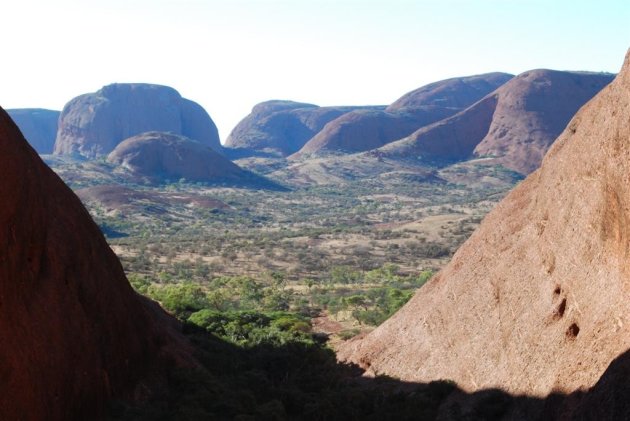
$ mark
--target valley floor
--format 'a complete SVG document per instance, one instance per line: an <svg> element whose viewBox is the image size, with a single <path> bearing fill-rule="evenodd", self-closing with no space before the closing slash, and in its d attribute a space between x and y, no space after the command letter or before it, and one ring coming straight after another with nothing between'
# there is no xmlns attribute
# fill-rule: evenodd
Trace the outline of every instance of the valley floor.
<svg viewBox="0 0 630 421"><path fill-rule="evenodd" d="M161 185L133 184L115 175L104 161L73 161L45 156L48 163L78 194L106 235L111 246L121 260L131 282L139 291L159 301L175 314L180 306L199 310L207 308L219 311L292 311L315 318L324 317L340 325L328 332L338 338L348 338L362 330L379 324L406 302L415 291L449 260L460 244L465 241L486 214L520 178L515 174L481 160L435 169L385 166L379 168L352 166L344 158L322 166L329 169L319 183L304 183L304 168L282 161L261 160L246 162L253 169L288 187L287 191L278 191L207 185L179 180ZM381 175L372 178L355 173L350 178L351 168L362 168Z"/></svg>

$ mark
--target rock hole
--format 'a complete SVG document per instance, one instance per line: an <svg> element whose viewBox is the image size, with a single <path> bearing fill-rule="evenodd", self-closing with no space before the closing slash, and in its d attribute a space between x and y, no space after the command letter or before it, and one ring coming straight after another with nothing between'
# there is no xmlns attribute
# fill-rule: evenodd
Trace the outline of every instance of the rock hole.
<svg viewBox="0 0 630 421"><path fill-rule="evenodd" d="M560 303L556 309L554 313L554 319L557 320L561 319L564 315L565 314L567 301L565 297ZM578 330L579 332L579 327Z"/></svg>
<svg viewBox="0 0 630 421"><path fill-rule="evenodd" d="M560 286L558 284L554 290L554 292L553 290L554 295L559 295L562 291Z"/></svg>
<svg viewBox="0 0 630 421"><path fill-rule="evenodd" d="M371 361L370 361L366 358L360 358L359 361L359 366L363 368L365 370L369 369L371 365Z"/></svg>
<svg viewBox="0 0 630 421"><path fill-rule="evenodd" d="M580 329L578 325L575 323L574 323L570 325L566 332L566 336L570 339L573 339L577 337L579 333Z"/></svg>

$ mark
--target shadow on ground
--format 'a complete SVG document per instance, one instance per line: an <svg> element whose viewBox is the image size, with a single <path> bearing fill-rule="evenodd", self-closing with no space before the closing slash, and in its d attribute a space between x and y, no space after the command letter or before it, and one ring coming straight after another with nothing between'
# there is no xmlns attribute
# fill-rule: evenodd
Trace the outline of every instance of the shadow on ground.
<svg viewBox="0 0 630 421"><path fill-rule="evenodd" d="M613 361L600 380L592 389L568 394L553 394L545 398L511 395L499 389L485 390L470 394L463 391L450 381L437 381L426 384L402 382L388 377L368 378L361 377L362 370L355 366L337 363L333 352L321 344L288 343L280 346L262 345L246 348L238 347L200 329L187 325L184 330L197 349L197 357L203 367L195 370L173 370L165 381L146 398L140 392L136 403L113 401L109 407L108 420L386 420L630 420L630 349Z"/></svg>

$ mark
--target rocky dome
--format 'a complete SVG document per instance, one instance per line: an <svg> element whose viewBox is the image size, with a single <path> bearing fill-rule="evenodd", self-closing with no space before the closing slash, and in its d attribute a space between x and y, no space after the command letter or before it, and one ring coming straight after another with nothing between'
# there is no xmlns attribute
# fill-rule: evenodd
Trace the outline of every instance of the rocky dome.
<svg viewBox="0 0 630 421"><path fill-rule="evenodd" d="M137 178L146 178L153 181L177 181L183 177L188 181L213 182L231 182L235 183L259 181L263 179L241 168L222 155L206 145L183 136L171 133L161 132L146 132L122 141L107 157L108 162L123 167L126 172Z"/></svg>
<svg viewBox="0 0 630 421"><path fill-rule="evenodd" d="M409 381L452 380L468 391L497 387L512 393L544 396L553 391L570 391L593 386L612 361L630 348L630 193L630 51L622 70L615 80L579 111L545 157L542 167L519 185L487 216L479 228L457 252L450 263L428 283L395 315L361 340L347 343L339 353L340 358L356 362L374 373L385 374ZM615 390L604 384L612 402L628 390L627 379L625 389Z"/></svg>
<svg viewBox="0 0 630 421"><path fill-rule="evenodd" d="M494 161L522 174L528 174L540 166L543 156L577 110L615 78L612 74L542 70L532 70L517 76L477 103L450 118L420 129L408 137L383 147L381 151L386 156L395 156L456 161L477 157L495 157Z"/></svg>
<svg viewBox="0 0 630 421"><path fill-rule="evenodd" d="M360 110L345 114L327 124L324 129L307 142L304 146L293 158L334 153L353 153L371 150L407 136L420 128L453 115L482 98L509 80L513 76L502 73L490 73L488 74L450 79L433 83L420 88L405 95L384 110Z"/></svg>
<svg viewBox="0 0 630 421"><path fill-rule="evenodd" d="M6 110L9 115L17 125L26 139L35 150L40 154L51 154L53 151L57 130L58 120L60 115L60 111L32 108L26 108L24 109L10 109Z"/></svg>
<svg viewBox="0 0 630 421"><path fill-rule="evenodd" d="M416 108L413 113L399 112L390 112L374 110L358 110L345 114L326 125L324 129L307 142L301 150L291 158L307 157L316 155L340 153L354 153L378 148L394 140L405 136L412 132L416 129L447 117L453 114L453 110L448 108L432 107L425 107L424 109Z"/></svg>
<svg viewBox="0 0 630 421"><path fill-rule="evenodd" d="M94 93L82 95L73 99L64 107L59 120L59 126L54 149L55 154L67 154L93 158L108 154L123 140L138 134L149 131L161 131L177 133L198 141L220 152L221 147L216 126L208 114L199 104L184 98L173 88L158 85L134 83L135 84L114 84L106 86Z"/></svg>
<svg viewBox="0 0 630 421"><path fill-rule="evenodd" d="M2 344L0 348L1 385L0 404L0 420L49 420L98 419L107 401L112 398L129 398L139 391L147 391L146 378L156 376L161 366L169 364L170 347L175 337L168 330L171 319L151 303L134 292L126 279L121 265L88 213L74 194L41 160L25 140L7 114L0 108L0 199L0 296Z"/></svg>
<svg viewBox="0 0 630 421"><path fill-rule="evenodd" d="M226 147L238 149L245 149L253 151L284 156L297 152L304 144L324 127L326 123L348 112L363 107L321 107L311 104L288 101L273 100L258 104L253 108L251 113L242 120L232 131L226 142Z"/></svg>
<svg viewBox="0 0 630 421"><path fill-rule="evenodd" d="M436 82L423 86L404 95L389 106L386 110L392 112L407 108L414 108L430 105L448 108L463 109L476 102L513 78L513 75L499 72L463 77L457 77Z"/></svg>

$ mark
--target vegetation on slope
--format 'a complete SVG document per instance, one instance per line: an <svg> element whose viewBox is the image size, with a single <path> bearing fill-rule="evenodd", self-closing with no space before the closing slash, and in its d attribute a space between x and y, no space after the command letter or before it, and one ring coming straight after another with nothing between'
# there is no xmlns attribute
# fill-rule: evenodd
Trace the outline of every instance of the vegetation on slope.
<svg viewBox="0 0 630 421"><path fill-rule="evenodd" d="M203 309L192 314L186 321L185 332L197 350L196 356L203 366L196 369L172 371L163 388L146 401L134 404L118 401L110 403L108 420L216 420L220 419L267 420L301 419L305 420L368 419L434 419L440 404L456 387L449 382L436 382L426 385L406 385L383 376L368 382L359 377L361 371L356 367L337 363L333 350L324 345L325 338L311 333L308 318L287 312L218 311Z"/></svg>

